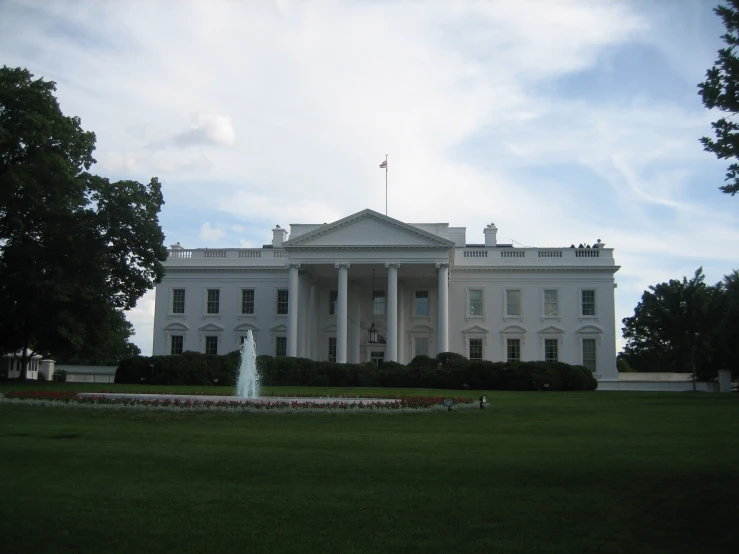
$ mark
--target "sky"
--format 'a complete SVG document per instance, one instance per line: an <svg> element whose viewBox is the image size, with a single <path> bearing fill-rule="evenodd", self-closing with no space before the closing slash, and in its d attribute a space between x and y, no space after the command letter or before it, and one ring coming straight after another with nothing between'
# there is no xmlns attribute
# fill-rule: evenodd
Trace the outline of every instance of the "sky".
<svg viewBox="0 0 739 554"><path fill-rule="evenodd" d="M615 249L617 330L634 309L647 286L691 275L701 266L711 284L739 266L739 198L721 193L726 163L703 151L698 138L711 134L710 122L720 117L703 107L696 87L716 58L724 28L712 10L719 0L625 0L353 1L349 0L51 1L0 0L0 62L57 82L57 97L65 114L76 116L97 138L94 172L112 179L161 180L166 203L159 217L168 245L178 241L185 247L257 247L270 242L273 225L331 222L366 208L385 213L385 172L378 167L388 154L389 216L408 222L444 222L467 228L467 243L483 243L483 227L494 221L500 242L545 248L601 241ZM134 340L144 354L151 354L155 294L149 291L127 315L137 331Z"/></svg>

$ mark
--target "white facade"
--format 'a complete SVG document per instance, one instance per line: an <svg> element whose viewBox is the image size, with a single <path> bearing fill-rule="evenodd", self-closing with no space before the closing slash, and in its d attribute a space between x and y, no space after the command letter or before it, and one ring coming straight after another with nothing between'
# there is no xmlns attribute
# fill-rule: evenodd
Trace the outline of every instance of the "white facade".
<svg viewBox="0 0 739 554"><path fill-rule="evenodd" d="M617 270L611 250L599 244L592 248L515 248L497 243L495 225L485 228L485 245L467 245L465 229L443 223L407 224L368 209L330 224L292 224L289 241L286 230L276 226L271 244L259 249L185 249L176 244L170 249L163 281L157 286L153 352L159 355L190 351L227 353L237 349L247 330L253 331L259 353L356 363L379 359L408 363L415 355L452 351L473 358L500 361L552 359L591 367L600 381L617 381L614 300L614 275ZM381 343L369 343L369 331L374 323Z"/></svg>

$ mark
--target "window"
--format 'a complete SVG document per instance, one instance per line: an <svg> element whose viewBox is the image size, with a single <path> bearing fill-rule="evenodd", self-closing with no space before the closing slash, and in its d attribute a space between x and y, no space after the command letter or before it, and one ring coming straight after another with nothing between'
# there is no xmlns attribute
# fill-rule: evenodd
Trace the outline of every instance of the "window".
<svg viewBox="0 0 739 554"><path fill-rule="evenodd" d="M415 307L414 312L416 316L429 316L429 296L428 291L415 291Z"/></svg>
<svg viewBox="0 0 739 554"><path fill-rule="evenodd" d="M469 339L469 360L483 360L483 340L478 338Z"/></svg>
<svg viewBox="0 0 739 554"><path fill-rule="evenodd" d="M242 346L246 342L247 338L247 336L243 335L245 336L240 336L239 341L239 345Z"/></svg>
<svg viewBox="0 0 739 554"><path fill-rule="evenodd" d="M517 338L508 338L506 342L507 362L521 362L521 340Z"/></svg>
<svg viewBox="0 0 739 554"><path fill-rule="evenodd" d="M171 314L185 314L185 289L172 289L172 303Z"/></svg>
<svg viewBox="0 0 739 554"><path fill-rule="evenodd" d="M328 362L336 362L337 358L337 339L334 337L330 337L328 344Z"/></svg>
<svg viewBox="0 0 739 554"><path fill-rule="evenodd" d="M384 352L380 351L372 351L370 354L370 358L372 362L376 364L377 366L381 365L384 361Z"/></svg>
<svg viewBox="0 0 739 554"><path fill-rule="evenodd" d="M416 337L414 340L414 357L416 356L423 355L428 356L429 352L429 339L425 337Z"/></svg>
<svg viewBox="0 0 739 554"><path fill-rule="evenodd" d="M559 315L558 308L558 290L544 290L544 317L556 317Z"/></svg>
<svg viewBox="0 0 739 554"><path fill-rule="evenodd" d="M373 293L373 315L381 316L385 315L385 290L374 290Z"/></svg>
<svg viewBox="0 0 739 554"><path fill-rule="evenodd" d="M581 315L586 316L596 316L595 294L595 290L591 289L581 290Z"/></svg>
<svg viewBox="0 0 739 554"><path fill-rule="evenodd" d="M288 289L277 289L277 315L288 315Z"/></svg>
<svg viewBox="0 0 739 554"><path fill-rule="evenodd" d="M241 294L241 313L246 315L247 314L254 314L255 302L255 293L254 289L242 289Z"/></svg>
<svg viewBox="0 0 739 554"><path fill-rule="evenodd" d="M505 290L506 298L506 316L513 317L521 317L521 290Z"/></svg>
<svg viewBox="0 0 739 554"><path fill-rule="evenodd" d="M276 337L276 342L275 357L287 357L287 337Z"/></svg>
<svg viewBox="0 0 739 554"><path fill-rule="evenodd" d="M218 354L218 336L205 336L205 354Z"/></svg>
<svg viewBox="0 0 739 554"><path fill-rule="evenodd" d="M587 338L582 340L582 350L583 366L587 368L593 372L595 372L597 367L596 360L596 339L591 338Z"/></svg>
<svg viewBox="0 0 739 554"><path fill-rule="evenodd" d="M558 361L558 339L545 339L545 361L550 362L554 362Z"/></svg>
<svg viewBox="0 0 739 554"><path fill-rule="evenodd" d="M207 289L206 308L206 314L219 314L220 304L220 289Z"/></svg>
<svg viewBox="0 0 739 554"><path fill-rule="evenodd" d="M468 316L483 316L483 290L468 290L469 304L469 309Z"/></svg>
<svg viewBox="0 0 739 554"><path fill-rule="evenodd" d="M182 354L183 350L184 342L184 336L180 335L172 335L171 338L170 355L177 355Z"/></svg>
<svg viewBox="0 0 739 554"><path fill-rule="evenodd" d="M338 290L331 290L329 293L329 315L335 315L337 312Z"/></svg>

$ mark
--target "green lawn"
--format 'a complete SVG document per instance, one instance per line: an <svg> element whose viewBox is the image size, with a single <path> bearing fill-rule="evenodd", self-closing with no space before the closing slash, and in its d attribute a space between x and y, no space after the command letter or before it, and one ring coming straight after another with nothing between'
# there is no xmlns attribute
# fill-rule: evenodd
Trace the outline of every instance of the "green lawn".
<svg viewBox="0 0 739 554"><path fill-rule="evenodd" d="M143 385L132 384L128 385L95 383L57 382L45 382L29 381L19 382L11 380L0 382L0 393L21 390L67 391L86 392L104 392L135 393L144 394L149 393L227 395L235 395L235 387L217 386L201 386ZM322 397L335 397L343 395L363 396L368 395L376 396L387 395L391 396L408 395L461 396L478 398L484 391L423 389L379 388L363 387L359 388L337 387L301 387L272 386L261 388L264 394L289 396L294 393L302 396L311 395Z"/></svg>
<svg viewBox="0 0 739 554"><path fill-rule="evenodd" d="M48 409L0 404L0 553L91 552L302 552L487 552L504 553L649 552L682 553L732 552L739 550L735 528L739 487L734 472L739 464L739 395L598 392L592 393L489 393L489 409L419 414L230 414L103 411L70 408Z"/></svg>

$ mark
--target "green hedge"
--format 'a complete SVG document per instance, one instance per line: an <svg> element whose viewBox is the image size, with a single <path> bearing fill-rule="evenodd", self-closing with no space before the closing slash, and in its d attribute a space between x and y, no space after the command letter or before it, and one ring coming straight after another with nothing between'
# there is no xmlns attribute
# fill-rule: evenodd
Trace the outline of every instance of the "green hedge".
<svg viewBox="0 0 739 554"><path fill-rule="evenodd" d="M257 362L262 384L268 386L382 387L393 388L419 388L497 390L596 390L597 382L588 368L557 362L530 361L513 364L485 361L471 361L456 353L442 353L436 358L418 356L407 366L392 362L385 362L379 367L371 362L363 364L342 364L299 358L277 358L265 355L257 356ZM236 351L222 356L188 352L175 356L136 357L123 360L116 373L115 383L141 383L183 385L236 385L240 352Z"/></svg>
<svg viewBox="0 0 739 554"><path fill-rule="evenodd" d="M178 385L208 385L215 384L227 386L234 386L237 378L240 352L236 351L226 355L211 355L188 351L180 355L147 357L139 356L125 359L120 362L115 378L115 383L134 384L142 383L151 384Z"/></svg>

